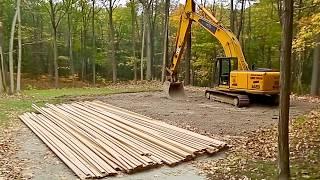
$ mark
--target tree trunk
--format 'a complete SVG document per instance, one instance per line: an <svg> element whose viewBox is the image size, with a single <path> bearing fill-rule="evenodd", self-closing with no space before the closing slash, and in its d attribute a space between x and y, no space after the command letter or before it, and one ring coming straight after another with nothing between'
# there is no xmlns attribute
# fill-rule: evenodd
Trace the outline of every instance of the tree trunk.
<svg viewBox="0 0 320 180"><path fill-rule="evenodd" d="M293 52L292 56L291 71L292 76L291 77L291 87L293 87L296 92L300 94L300 92L301 94L303 89L299 89L302 88L302 80L301 82L302 73L299 72L300 68L300 65L298 64L304 64L300 62L303 62L304 60L302 57L301 52ZM299 19L301 18L302 5L302 0L298 0L297 7L297 13L296 18ZM293 25L293 29L297 29L298 23L294 23ZM293 33L293 37L295 37L297 33L297 31L294 31ZM273 7L274 9L273 5L272 8L271 15L273 15ZM301 68L303 68L302 66ZM301 76L300 75L301 73Z"/></svg>
<svg viewBox="0 0 320 180"><path fill-rule="evenodd" d="M267 67L271 69L272 67L272 62L271 51L271 47L269 47L271 46L267 47Z"/></svg>
<svg viewBox="0 0 320 180"><path fill-rule="evenodd" d="M84 83L85 80L85 60L82 56L81 70L81 78Z"/></svg>
<svg viewBox="0 0 320 180"><path fill-rule="evenodd" d="M278 159L279 167L278 165L279 171L279 179L284 179L286 180L290 178L289 153L289 117L290 95L290 80L291 70L290 72L291 64L291 52L292 46L293 24L293 0L284 0L284 7L282 16L282 40L281 47L280 70L280 107L278 129L279 136L278 139L278 153L279 157Z"/></svg>
<svg viewBox="0 0 320 180"><path fill-rule="evenodd" d="M95 87L96 81L96 55L95 34L95 19L94 21L95 15L95 0L92 0L92 9L93 7L92 12L92 44L93 48L92 55L92 66L93 78L92 76L93 80L93 84Z"/></svg>
<svg viewBox="0 0 320 180"><path fill-rule="evenodd" d="M3 53L2 49L3 45L3 30L2 23L0 20L0 64L1 62L0 71L0 92L1 94L4 90L4 86L5 82L4 77L3 60L4 62L3 57Z"/></svg>
<svg viewBox="0 0 320 180"><path fill-rule="evenodd" d="M298 92L299 94L303 93L302 79L303 71L303 63L304 59L302 57L301 52L297 52L299 53L298 56L297 73L296 77L297 75L297 86Z"/></svg>
<svg viewBox="0 0 320 180"><path fill-rule="evenodd" d="M48 65L47 69L48 67L48 72L49 80L52 81L53 79L53 61L52 54L53 56L52 49L52 43L51 45L47 45L47 57Z"/></svg>
<svg viewBox="0 0 320 180"><path fill-rule="evenodd" d="M38 46L36 46L36 48L43 49L44 49L45 44L39 42L42 41L43 38L44 40L44 25L42 17L38 16L37 19L37 23L39 24L40 28L40 32L36 37L38 43L39 41ZM45 59L44 54L39 54L37 57L37 62L41 63L42 65L42 67L41 71L38 72L38 75L43 74L45 72L48 65L49 64L45 61L43 60ZM48 53L48 51L45 52ZM22 56L23 58L23 55Z"/></svg>
<svg viewBox="0 0 320 180"><path fill-rule="evenodd" d="M4 69L0 68L0 92L1 94L4 90L4 84L3 86L4 83L3 76L2 72L3 70ZM0 44L0 60L2 63L3 60L3 56L2 47ZM1 27L1 23L0 25ZM1 42L1 38L0 40Z"/></svg>
<svg viewBox="0 0 320 180"><path fill-rule="evenodd" d="M211 84L208 84L212 87L213 87L217 84L216 69L217 71L216 62L217 52L217 48L216 46L212 47L214 48L213 51L213 56L214 58L212 62L212 74L211 79L212 77L211 82Z"/></svg>
<svg viewBox="0 0 320 180"><path fill-rule="evenodd" d="M134 77L134 82L138 81L137 80L137 67L136 52L135 53L136 49L136 34L135 30L136 14L136 10L135 1L133 0L131 0L131 9L132 23L131 21L132 29L132 53L133 59L134 63L133 61L134 67L133 65Z"/></svg>
<svg viewBox="0 0 320 180"><path fill-rule="evenodd" d="M29 64L38 64L39 66L39 68L37 68L33 67L33 75L38 76L42 73L40 66L40 65L44 64L44 69L48 67L46 64L48 64L48 61L45 62L41 60L41 53L32 55L33 54L27 52L38 52L39 50L46 49L46 50L49 48L43 48L41 43L40 42L42 38L43 26L42 27L41 17L40 17L37 15L32 15L32 24L38 28L33 28L32 32L32 36L33 40L35 43L35 45L31 46L29 51L28 47L26 47L27 49L26 54L30 54L31 57L29 62L31 63ZM29 57L25 57L23 58L29 59Z"/></svg>
<svg viewBox="0 0 320 180"><path fill-rule="evenodd" d="M17 84L16 91L19 92L21 91L21 59L22 53L21 32L21 15L20 0L17 0L17 4L18 18L17 16L18 20L18 59L17 76Z"/></svg>
<svg viewBox="0 0 320 180"><path fill-rule="evenodd" d="M283 1L281 0L277 0L276 3L277 3L277 7L278 11L277 10L278 14L278 18L280 19L280 23L282 26L282 17L281 19L283 12Z"/></svg>
<svg viewBox="0 0 320 180"><path fill-rule="evenodd" d="M150 10L149 8L145 8L145 12L146 34L147 43L146 50L147 51L146 54L147 55L146 60L147 67L146 76L146 80L150 81L152 77L152 45L151 38L152 40L151 33L151 26L152 26L150 18L151 17Z"/></svg>
<svg viewBox="0 0 320 180"><path fill-rule="evenodd" d="M161 82L164 82L166 79L166 69L168 57L168 34L169 18L169 14L170 0L165 0L165 11L164 28L164 32L163 49L163 54L162 67L162 71Z"/></svg>
<svg viewBox="0 0 320 180"><path fill-rule="evenodd" d="M110 5L109 10L109 27L110 33L111 49L111 57L112 65L112 69L113 77L112 75L113 82L114 84L117 80L117 66L115 54L116 53L115 50L116 52L115 45L115 36L114 32L113 17L113 9Z"/></svg>
<svg viewBox="0 0 320 180"><path fill-rule="evenodd" d="M14 92L14 81L13 58L13 51L14 37L15 27L17 19L18 13L17 9L13 18L11 30L10 40L9 49L9 65L10 81L10 85L9 94L11 94L11 96Z"/></svg>
<svg viewBox="0 0 320 180"><path fill-rule="evenodd" d="M246 45L247 49L244 53L246 53L244 54L248 56L245 56L250 58L247 58L248 63L247 61L247 63L252 65L250 59L251 59L249 55L250 55L251 51L251 46L250 48L251 44L251 9L252 8L248 8L248 24L246 29L247 33L246 32L247 36L247 41ZM251 4L250 0L248 1L249 7L251 6Z"/></svg>
<svg viewBox="0 0 320 180"><path fill-rule="evenodd" d="M8 76L6 63L4 57L4 51L3 53L4 48L3 44L4 42L3 25L1 21L2 19L0 18L0 56L1 64L0 68L1 70L0 72L2 77L2 81L0 83L2 83L4 91L7 92L7 87L8 81L7 83L8 77L7 78L7 74ZM2 17L3 17L5 8L4 7L4 3L0 3L0 17Z"/></svg>
<svg viewBox="0 0 320 180"><path fill-rule="evenodd" d="M142 36L141 51L141 62L140 73L141 81L145 78L143 77L144 75L144 51L145 39L145 35L146 27L144 23L143 24ZM143 12L142 16L143 16L142 20L143 20L145 15Z"/></svg>
<svg viewBox="0 0 320 180"><path fill-rule="evenodd" d="M244 10L245 0L242 0L241 6L240 19L239 25L237 33L237 36L236 36L239 41L240 41L240 35L243 28L244 16Z"/></svg>
<svg viewBox="0 0 320 180"><path fill-rule="evenodd" d="M56 88L60 87L59 86L59 79L58 64L58 59L57 61L58 56L57 41L57 29L55 28L53 28L53 43L52 41L53 45L53 59L54 71L55 87Z"/></svg>
<svg viewBox="0 0 320 180"><path fill-rule="evenodd" d="M185 64L185 76L184 83L185 85L189 85L190 83L190 69L191 53L191 40L192 42L191 35L191 29L190 27L187 31L186 38L186 47Z"/></svg>
<svg viewBox="0 0 320 180"><path fill-rule="evenodd" d="M81 28L81 34L80 41L81 43L80 48L81 54L80 52L81 56L81 80L84 81L85 81L85 55L84 50L85 52L84 39L85 36L83 28L84 28L84 27Z"/></svg>
<svg viewBox="0 0 320 180"><path fill-rule="evenodd" d="M315 48L314 47L313 62L312 78L311 85L311 95L314 96L319 96L320 80L320 35L318 35L316 39L316 42L317 44Z"/></svg>
<svg viewBox="0 0 320 180"><path fill-rule="evenodd" d="M234 17L234 0L231 0L230 9L230 30L234 33L235 32Z"/></svg>
<svg viewBox="0 0 320 180"><path fill-rule="evenodd" d="M0 53L1 67L0 66L1 72L0 71L2 78L2 79L1 83L3 87L3 90L6 91L6 86L7 84L5 71L7 70L5 70L4 61L3 51L2 46L0 41Z"/></svg>
<svg viewBox="0 0 320 180"><path fill-rule="evenodd" d="M82 19L81 36L81 54L81 80L84 82L86 79L86 74L85 69L86 59L85 54L86 56L86 38L87 32L86 27L87 29L86 22L86 15L84 5L85 4L81 3L81 11Z"/></svg>
<svg viewBox="0 0 320 180"><path fill-rule="evenodd" d="M150 14L150 39L151 57L151 78L155 80L156 80L156 71L155 67L156 63L156 55L154 47L155 44L157 44L158 37L157 39L156 36L154 32L158 32L158 30L156 30L157 26L156 27L157 14L158 16L157 10L159 6L157 1L152 0L151 2L152 2Z"/></svg>
<svg viewBox="0 0 320 180"><path fill-rule="evenodd" d="M72 83L73 88L75 84L74 73L75 75L74 64L73 60L72 41L72 26L71 17L71 13L68 13L68 18L67 16L68 22L68 45L69 53L70 67L71 69Z"/></svg>
<svg viewBox="0 0 320 180"><path fill-rule="evenodd" d="M52 0L49 1L50 7L50 14L52 29L52 37L53 55L53 64L54 70L55 88L58 88L59 84L59 79L58 64L57 60L58 56L57 41L57 31L58 25L56 21L56 11L54 7L54 4Z"/></svg>
<svg viewBox="0 0 320 180"><path fill-rule="evenodd" d="M264 63L268 62L264 60L267 58L265 56L265 40L263 39L262 38L260 47L262 62Z"/></svg>
<svg viewBox="0 0 320 180"><path fill-rule="evenodd" d="M1 65L3 64L3 53L2 49L3 45L3 29L1 19L0 22L0 64L1 62L0 69L0 92L1 94L4 90L4 81L5 83L3 75L4 71L3 73L4 70ZM0 15L2 18L3 14L3 6L4 5L0 4Z"/></svg>
<svg viewBox="0 0 320 180"><path fill-rule="evenodd" d="M193 87L195 85L194 81L195 83L194 76L194 71L193 67L191 67L191 71L190 82Z"/></svg>
<svg viewBox="0 0 320 180"><path fill-rule="evenodd" d="M191 78L190 76L191 84L192 86L196 86L196 75L195 70L193 66L191 66ZM195 62L197 59L198 58L195 58Z"/></svg>

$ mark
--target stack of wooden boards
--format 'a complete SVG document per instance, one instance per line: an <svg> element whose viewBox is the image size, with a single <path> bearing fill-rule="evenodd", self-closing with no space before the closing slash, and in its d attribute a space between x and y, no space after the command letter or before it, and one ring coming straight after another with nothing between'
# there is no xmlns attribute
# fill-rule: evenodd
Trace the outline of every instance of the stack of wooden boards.
<svg viewBox="0 0 320 180"><path fill-rule="evenodd" d="M69 104L62 104L58 105L46 104L46 107L39 107L33 104L33 108L39 113L25 113L19 117L53 152L82 179L87 178L98 178L108 176L115 175L120 171L127 173L133 172L163 164L174 165L180 162L194 158L198 155L204 153L213 154L226 147L226 143L211 138L149 118L145 116L123 109L99 101L87 102L77 102Z"/></svg>

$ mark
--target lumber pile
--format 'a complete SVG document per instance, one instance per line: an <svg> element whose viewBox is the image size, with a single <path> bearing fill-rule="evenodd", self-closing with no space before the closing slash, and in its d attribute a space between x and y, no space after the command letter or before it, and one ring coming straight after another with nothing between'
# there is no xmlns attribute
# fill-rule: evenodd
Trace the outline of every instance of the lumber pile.
<svg viewBox="0 0 320 180"><path fill-rule="evenodd" d="M180 128L150 118L139 114L98 101L88 102L77 102L69 104L60 104L58 105L46 104L45 107L32 106L38 113L31 112L25 113L19 117L58 157L82 179L89 178L98 178L115 175L121 172L130 173L163 164L170 165L175 165L180 162L195 158L196 156L204 153L213 154L226 147L226 143Z"/></svg>

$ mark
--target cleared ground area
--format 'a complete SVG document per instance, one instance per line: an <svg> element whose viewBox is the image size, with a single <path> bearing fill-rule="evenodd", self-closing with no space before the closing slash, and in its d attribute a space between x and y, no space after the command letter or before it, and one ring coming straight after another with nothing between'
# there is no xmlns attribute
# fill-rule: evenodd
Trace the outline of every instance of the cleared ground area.
<svg viewBox="0 0 320 180"><path fill-rule="evenodd" d="M209 136L222 138L220 140L225 140L246 136L246 133L257 129L261 127L267 127L277 122L278 110L276 107L271 107L260 105L253 105L247 108L236 108L229 105L210 101L205 98L202 90L190 89L186 91L187 95L185 99L174 100L168 98L160 92L127 93L103 96L86 96L74 98L72 97L66 97L67 101L98 100L145 115L158 120ZM25 166L29 168L23 170L22 175L28 177L32 177L35 179L75 179L77 178L33 133L21 123L21 128L17 136L17 142L20 148L17 154L18 158L24 160ZM120 178L127 179L184 179L188 178L197 179L204 179L203 175L198 175L198 170L193 165L193 161L173 168L161 168L151 171L138 173L133 176L129 175L125 175ZM292 101L291 108L291 116L298 116L307 112L316 107L316 104L300 101ZM223 159L223 154L218 157Z"/></svg>
<svg viewBox="0 0 320 180"><path fill-rule="evenodd" d="M238 136L259 128L268 126L277 122L278 120L278 108L259 104L254 104L249 107L243 108L237 108L230 105L212 101L205 98L203 90L186 90L187 98L185 99L169 99L161 92L152 92L120 94L104 97L95 97L102 101L146 115L159 120L164 121L170 124L189 129L200 133L209 135ZM290 109L291 118L297 116L309 111L316 106L316 104L300 101L292 101Z"/></svg>

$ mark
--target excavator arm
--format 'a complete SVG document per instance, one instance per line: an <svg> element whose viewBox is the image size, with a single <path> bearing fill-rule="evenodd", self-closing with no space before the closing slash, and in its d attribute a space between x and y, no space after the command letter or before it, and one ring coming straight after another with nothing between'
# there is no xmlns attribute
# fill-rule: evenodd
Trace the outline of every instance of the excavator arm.
<svg viewBox="0 0 320 180"><path fill-rule="evenodd" d="M238 66L238 70L243 71L249 70L248 65L245 60L241 47L239 42L233 33L229 30L222 26L212 14L208 10L203 7L199 5L198 6L203 12L206 16L205 18L196 12L196 3L192 0L187 0L185 5L184 10L180 17L180 23L176 39L176 45L170 62L172 62L167 70L170 78L168 80L172 82L177 82L177 67L180 62L184 49L186 42L186 35L188 31L191 27L192 22L196 22L200 25L216 38L221 44L223 48L226 57L230 57L237 58Z"/></svg>

